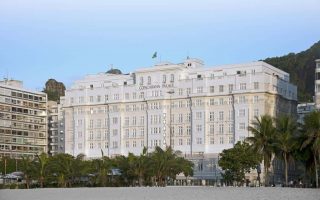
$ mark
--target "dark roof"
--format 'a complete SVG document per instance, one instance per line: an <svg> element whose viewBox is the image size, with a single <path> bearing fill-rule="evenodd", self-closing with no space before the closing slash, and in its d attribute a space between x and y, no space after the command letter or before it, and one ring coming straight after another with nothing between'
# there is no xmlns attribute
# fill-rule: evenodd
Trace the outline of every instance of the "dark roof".
<svg viewBox="0 0 320 200"><path fill-rule="evenodd" d="M106 72L106 73L111 74L122 74L121 70L117 69L111 69Z"/></svg>

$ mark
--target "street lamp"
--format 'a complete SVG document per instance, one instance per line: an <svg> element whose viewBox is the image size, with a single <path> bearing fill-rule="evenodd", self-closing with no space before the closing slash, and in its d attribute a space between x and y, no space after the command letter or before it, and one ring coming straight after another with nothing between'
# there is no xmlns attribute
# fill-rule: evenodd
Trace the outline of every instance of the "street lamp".
<svg viewBox="0 0 320 200"><path fill-rule="evenodd" d="M171 90L166 93L170 94L170 102L169 113L170 117L169 126L169 135L170 133L169 138L170 142L169 144L171 145L169 145L171 148L172 140L172 126L171 128L172 124L171 125L172 121L172 117L171 119L172 112L171 114L172 110L172 106L171 97L173 93L174 95L174 90Z"/></svg>

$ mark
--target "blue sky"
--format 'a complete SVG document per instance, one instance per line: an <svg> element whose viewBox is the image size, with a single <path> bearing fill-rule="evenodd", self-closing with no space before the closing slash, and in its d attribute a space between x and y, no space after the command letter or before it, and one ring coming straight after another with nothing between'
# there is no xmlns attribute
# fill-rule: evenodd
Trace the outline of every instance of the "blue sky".
<svg viewBox="0 0 320 200"><path fill-rule="evenodd" d="M47 79L54 78L70 86L73 81L86 75L106 71L110 68L110 64L124 72L129 72L142 67L153 65L155 61L150 58L156 50L163 61L180 62L188 56L200 58L209 66L224 64L247 62L304 50L320 39L320 0L220 0L163 0L159 1L141 0L35 0L0 0L0 78L7 77L22 80L27 88L41 90Z"/></svg>

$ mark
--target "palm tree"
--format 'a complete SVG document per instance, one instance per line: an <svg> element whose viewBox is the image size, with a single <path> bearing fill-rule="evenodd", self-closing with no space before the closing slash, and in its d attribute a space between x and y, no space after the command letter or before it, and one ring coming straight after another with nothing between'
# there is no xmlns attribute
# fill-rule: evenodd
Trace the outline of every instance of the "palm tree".
<svg viewBox="0 0 320 200"><path fill-rule="evenodd" d="M26 188L28 189L30 188L30 184L31 178L34 173L34 166L31 158L27 156L22 156L20 167L21 167L21 170L24 174L24 178L26 182Z"/></svg>
<svg viewBox="0 0 320 200"><path fill-rule="evenodd" d="M40 155L36 155L36 160L38 171L38 175L41 189L42 187L43 189L44 183L46 170L49 159L48 155L45 153L41 153Z"/></svg>
<svg viewBox="0 0 320 200"><path fill-rule="evenodd" d="M320 113L319 111L315 111L305 116L304 121L304 129L306 137L306 139L303 143L301 147L301 148L305 148L310 145L313 155L315 173L316 187L318 188L319 187L318 176L318 163L320 159Z"/></svg>
<svg viewBox="0 0 320 200"><path fill-rule="evenodd" d="M268 177L270 165L274 150L273 147L273 143L275 135L276 130L274 126L272 117L268 115L264 115L259 119L257 116L255 119L252 123L252 126L248 126L249 130L252 134L252 136L247 138L246 140L251 144L253 149L257 152L262 155L264 164L265 181L265 185L268 185Z"/></svg>
<svg viewBox="0 0 320 200"><path fill-rule="evenodd" d="M292 160L292 156L296 146L297 146L295 134L297 130L297 126L294 120L290 116L284 115L276 119L276 134L277 132L275 139L274 144L276 152L281 156L284 161L285 167L285 183L287 187L288 185L288 163L291 158Z"/></svg>
<svg viewBox="0 0 320 200"><path fill-rule="evenodd" d="M133 173L138 179L139 186L143 186L148 173L150 169L149 168L150 161L147 154L147 149L145 146L140 156L135 156L134 163Z"/></svg>
<svg viewBox="0 0 320 200"><path fill-rule="evenodd" d="M109 172L111 168L110 159L104 156L100 159L95 159L92 161L93 169L97 174L97 182L100 186L105 187L107 183L107 177Z"/></svg>
<svg viewBox="0 0 320 200"><path fill-rule="evenodd" d="M77 172L78 173L81 169L82 168L74 166L75 159L74 157L68 154L62 154L62 153L54 156L50 158L50 164L48 168L51 174L55 174L55 176L57 179L58 185L62 187L67 187L67 186L71 187L73 182L72 183L73 178Z"/></svg>
<svg viewBox="0 0 320 200"><path fill-rule="evenodd" d="M151 156L152 162L152 167L154 171L154 175L159 185L160 186L164 186L166 185L166 181L168 177L174 178L177 174L182 172L182 167L176 163L179 161L179 160L177 156L178 152L176 152L170 147L164 150L160 147L156 147L154 152L153 152Z"/></svg>

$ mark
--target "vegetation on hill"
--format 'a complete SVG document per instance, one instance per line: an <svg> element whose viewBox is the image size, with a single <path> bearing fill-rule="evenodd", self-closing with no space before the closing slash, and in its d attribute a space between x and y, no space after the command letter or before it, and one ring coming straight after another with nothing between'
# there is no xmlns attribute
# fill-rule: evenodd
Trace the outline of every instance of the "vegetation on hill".
<svg viewBox="0 0 320 200"><path fill-rule="evenodd" d="M63 83L61 82L59 82L54 79L49 79L46 83L43 92L47 93L48 99L50 101L55 101L59 102L60 98L60 96L64 96L65 94L65 89L66 89Z"/></svg>
<svg viewBox="0 0 320 200"><path fill-rule="evenodd" d="M308 49L304 51L297 53L290 53L284 56L268 58L263 61L289 73L290 77L292 83L298 86L298 101L303 102L312 102L314 94L315 66L315 60L320 58L320 41L319 41L313 45Z"/></svg>

